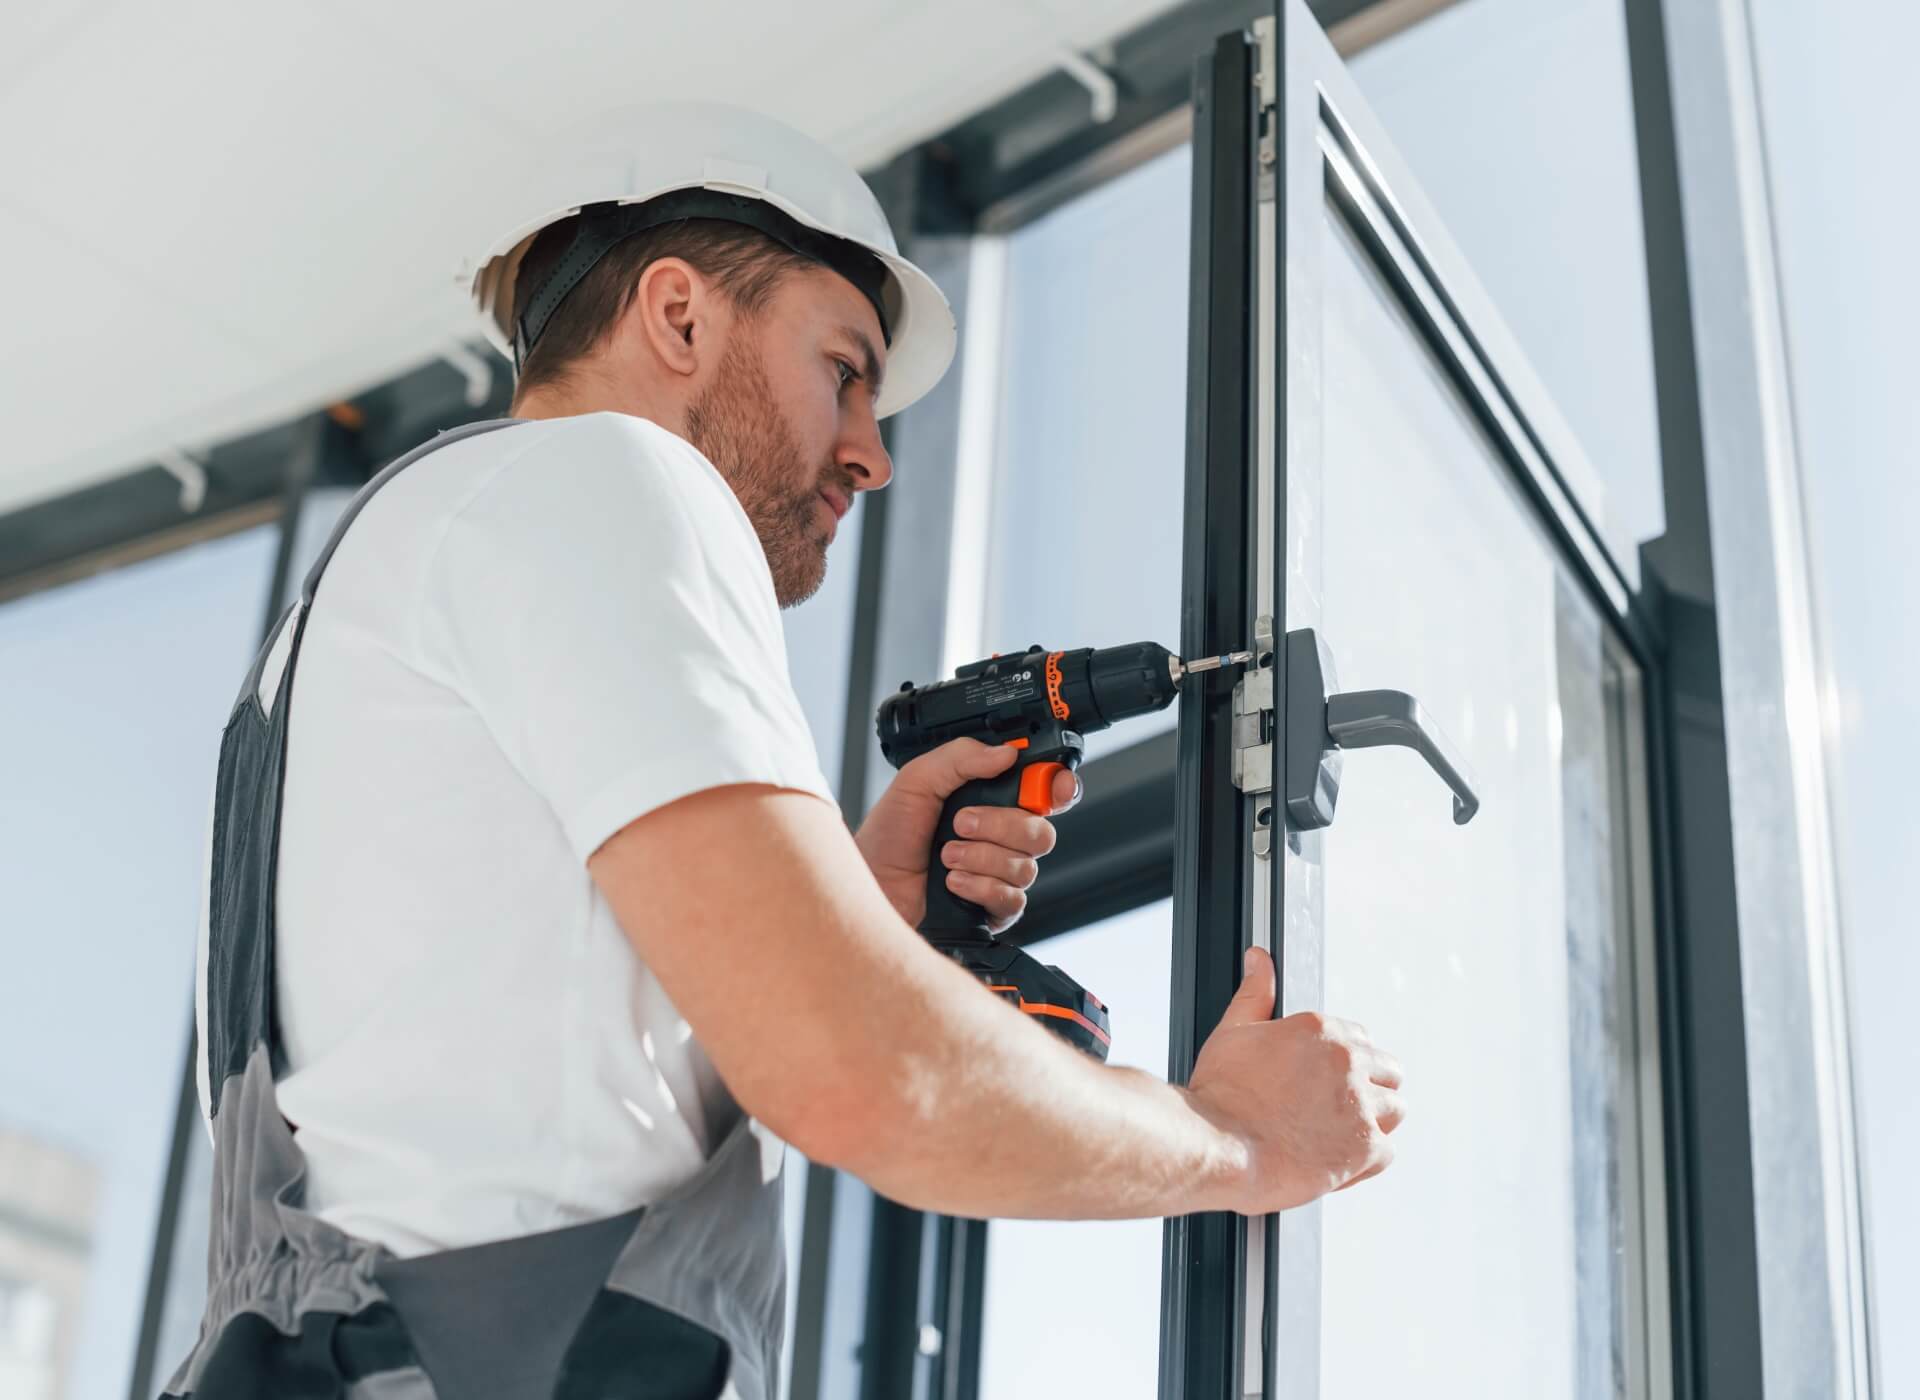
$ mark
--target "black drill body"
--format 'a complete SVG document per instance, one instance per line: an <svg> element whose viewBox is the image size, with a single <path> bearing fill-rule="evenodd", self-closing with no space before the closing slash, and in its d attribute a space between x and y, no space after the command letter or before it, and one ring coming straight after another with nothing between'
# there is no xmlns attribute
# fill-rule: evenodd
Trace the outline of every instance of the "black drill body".
<svg viewBox="0 0 1920 1400"><path fill-rule="evenodd" d="M907 682L879 708L879 735L883 753L896 767L950 740L968 736L992 744L1027 738L1034 749L1064 733L1085 735L1108 727L1119 720L1160 710L1177 697L1176 660L1166 649L1151 642L1050 653L1036 646L1022 653L1001 655L961 666L952 678L917 688Z"/></svg>
<svg viewBox="0 0 1920 1400"><path fill-rule="evenodd" d="M1052 786L1060 769L1077 770L1084 753L1083 735L1131 717L1161 710L1178 695L1181 662L1165 649L1151 642L1050 653L1039 647L973 662L958 669L952 678L920 687L907 683L880 705L877 721L882 752L896 768L941 745L962 737L1020 747L1016 762L996 778L971 780L947 798L933 842L926 889L926 914L919 927L928 940L971 970L996 992L1074 1044L1105 1060L1110 1036L1105 1006L1057 968L1044 966L1018 948L993 939L985 909L951 893L939 852L956 836L953 821L959 809L976 806L1019 806L1043 816L1052 815Z"/></svg>

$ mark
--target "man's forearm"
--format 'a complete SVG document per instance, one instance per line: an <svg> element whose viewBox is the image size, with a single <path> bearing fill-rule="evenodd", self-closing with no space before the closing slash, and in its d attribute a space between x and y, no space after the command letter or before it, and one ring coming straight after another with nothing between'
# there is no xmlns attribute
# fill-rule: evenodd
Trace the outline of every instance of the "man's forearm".
<svg viewBox="0 0 1920 1400"><path fill-rule="evenodd" d="M951 966L942 1006L927 1008L914 1054L900 1057L872 1085L871 1112L862 1115L864 1129L837 1163L900 1204L953 1215L1077 1219L1155 1217L1229 1207L1249 1167L1245 1145L1204 1117L1186 1092L1139 1070L1105 1067L1054 1038Z"/></svg>
<svg viewBox="0 0 1920 1400"><path fill-rule="evenodd" d="M1185 1093L1145 1074L1102 1067L999 999L910 928L872 879L838 814L818 797L744 786L697 793L632 824L598 851L589 867L636 947L695 1031L739 1104L810 1158L851 1171L904 1204L956 1214L1073 1218L1149 1217L1228 1207L1248 1169L1240 1139L1209 1122ZM755 859L735 857L743 832L753 835Z"/></svg>

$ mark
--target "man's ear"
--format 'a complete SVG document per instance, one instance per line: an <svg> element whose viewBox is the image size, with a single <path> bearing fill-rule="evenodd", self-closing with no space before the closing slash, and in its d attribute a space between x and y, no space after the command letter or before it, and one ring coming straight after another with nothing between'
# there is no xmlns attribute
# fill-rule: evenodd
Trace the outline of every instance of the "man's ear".
<svg viewBox="0 0 1920 1400"><path fill-rule="evenodd" d="M629 307L621 319L620 336L632 339L635 349L643 346L668 374L695 375L715 338L709 321L715 301L702 274L681 258L667 257L652 262L644 269Z"/></svg>

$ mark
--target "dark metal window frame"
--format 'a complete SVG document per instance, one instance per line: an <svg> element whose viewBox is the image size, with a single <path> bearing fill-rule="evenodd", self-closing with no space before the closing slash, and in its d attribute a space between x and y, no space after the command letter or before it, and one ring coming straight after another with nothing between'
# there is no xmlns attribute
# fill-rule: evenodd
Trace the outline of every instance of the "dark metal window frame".
<svg viewBox="0 0 1920 1400"><path fill-rule="evenodd" d="M1317 455L1322 434L1320 283L1324 245L1336 220L1348 229L1473 417L1574 578L1644 676L1644 695L1661 689L1661 620L1593 524L1569 481L1583 464L1580 445L1564 427L1463 254L1451 242L1327 41L1303 6L1281 0L1272 25L1276 69L1269 175L1275 187L1277 231L1259 282L1277 300L1270 455L1275 464L1273 540L1288 539L1286 465L1291 454ZM1279 1358L1296 1358L1304 1375L1316 1376L1320 1326L1320 1234L1318 1209L1308 1208L1265 1223L1263 1348L1233 1347L1228 1357L1262 1356L1264 1375L1220 1374L1200 1358L1186 1357L1184 1389L1162 1391L1195 1400L1224 1400L1257 1386L1263 1395L1318 1395L1317 1382L1283 1380ZM1277 911L1289 908L1285 859L1274 860L1271 902L1283 1010L1319 1005L1324 962L1318 919L1280 921ZM1219 1244L1202 1271L1238 1283L1244 1272L1244 1247ZM1270 607L1285 616L1289 562L1276 544ZM1672 921L1655 918L1655 943L1671 938ZM1284 651L1277 661L1276 695L1287 688ZM1277 790L1287 760L1276 743L1274 782ZM1639 820L1655 825L1650 809Z"/></svg>
<svg viewBox="0 0 1920 1400"><path fill-rule="evenodd" d="M1812 910L1833 892L1792 841L1827 795L1801 785L1795 771L1820 771L1819 735L1793 732L1784 719L1805 694L1792 657L1812 640L1780 598L1804 582L1805 546L1793 503L1774 497L1776 472L1790 494L1798 470L1772 260L1764 149L1745 6L1694 5L1687 0L1625 0L1646 245L1667 534L1641 551L1667 621L1666 672L1655 705L1664 914L1675 935L1664 942L1663 983L1678 1395L1865 1393L1872 1382L1871 1314L1860 1264L1859 1169L1844 1103L1834 1125L1823 1122L1821 1071L1845 1073L1844 1007L1829 1006L1840 1029L1822 1034L1811 1005L1833 994L1814 971L1835 931ZM1826 1180L1822 1155L1836 1148L1842 1179ZM1735 804L1732 773L1739 772L1745 801Z"/></svg>
<svg viewBox="0 0 1920 1400"><path fill-rule="evenodd" d="M1256 384L1257 200L1256 52L1243 29L1221 36L1195 65L1188 414L1181 646L1185 655L1215 654L1251 645L1257 602ZM1278 860L1257 864L1251 857L1249 804L1233 783L1232 675L1182 691L1179 714L1172 992L1168 1074L1170 1082L1187 1082L1204 1038L1218 1021L1241 976L1242 950L1254 917L1253 879ZM1166 1400L1239 1393L1238 1377L1246 1342L1240 1292L1247 1260L1247 1228L1240 1217L1226 1211L1169 1218L1163 1228L1160 1393Z"/></svg>

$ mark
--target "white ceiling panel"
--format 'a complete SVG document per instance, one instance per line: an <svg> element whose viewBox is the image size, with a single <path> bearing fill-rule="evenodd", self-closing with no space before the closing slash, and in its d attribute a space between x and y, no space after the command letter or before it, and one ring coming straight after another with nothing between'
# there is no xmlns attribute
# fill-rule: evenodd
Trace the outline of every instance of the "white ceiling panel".
<svg viewBox="0 0 1920 1400"><path fill-rule="evenodd" d="M150 426L182 422L182 406L200 403L212 383L246 383L261 371L255 358L225 335L205 325L181 320L163 345L121 331L151 323L141 287L123 271L33 218L0 202L0 244L9 267L31 271L9 283L9 330L0 340L0 396L5 402L9 442L0 462L0 495L23 499L70 490L76 481L125 467L151 456ZM92 455L91 472L75 472L76 447Z"/></svg>
<svg viewBox="0 0 1920 1400"><path fill-rule="evenodd" d="M794 4L789 0L727 0L723 3L637 5L616 0L574 0L558 8L565 20L553 24L550 9L535 16L524 3L492 0L460 7L452 25L445 5L394 5L383 0L350 0L354 12L421 71L532 136L562 130L606 107L660 99L703 97L746 103L796 122L807 120L828 88L850 81L874 60L869 37L890 15L946 8L925 0L835 0L828 6ZM994 10L1001 0L982 0L980 9Z"/></svg>
<svg viewBox="0 0 1920 1400"><path fill-rule="evenodd" d="M277 362L328 354L365 330L366 318L408 314L449 296L445 190L472 183L511 132L481 128L436 88L388 75L386 62L369 62L357 32L304 7L222 0L198 5L193 23L182 25L178 7L136 7L122 13L111 44L96 46L81 82L65 63L41 68L0 101L0 132L58 131L58 141L0 137L0 155L47 219L78 241L143 269L155 298L226 332Z"/></svg>
<svg viewBox="0 0 1920 1400"><path fill-rule="evenodd" d="M302 413L420 363L472 328L451 275L502 209L518 214L513 175L543 158L546 135L609 108L653 98L700 95L760 107L822 137L859 164L872 164L966 116L1050 68L1063 43L1086 49L1167 7L1168 0L763 0L631 4L631 0L552 0L541 8L495 0L179 1L163 6L96 0L11 0L0 11L0 261L36 271L0 336L12 449L0 463L0 512L139 465L166 447L209 443Z"/></svg>
<svg viewBox="0 0 1920 1400"><path fill-rule="evenodd" d="M6 92L19 77L45 61L62 46L79 41L119 0L7 0L4 21L0 21L0 32L7 42L0 44L0 93Z"/></svg>

